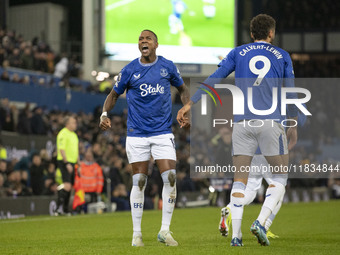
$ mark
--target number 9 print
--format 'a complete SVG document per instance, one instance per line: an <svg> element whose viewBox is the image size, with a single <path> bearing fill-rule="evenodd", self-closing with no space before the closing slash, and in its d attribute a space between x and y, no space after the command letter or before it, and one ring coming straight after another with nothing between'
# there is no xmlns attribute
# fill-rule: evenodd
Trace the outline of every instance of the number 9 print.
<svg viewBox="0 0 340 255"><path fill-rule="evenodd" d="M258 55L260 56L254 56L249 62L249 68L251 72L258 76L256 80L253 85L254 86L258 86L261 84L262 80L264 77L269 71L271 67L271 63L269 59L266 57L262 55ZM259 70L256 66L256 63L260 61L264 63L263 67L260 69Z"/></svg>

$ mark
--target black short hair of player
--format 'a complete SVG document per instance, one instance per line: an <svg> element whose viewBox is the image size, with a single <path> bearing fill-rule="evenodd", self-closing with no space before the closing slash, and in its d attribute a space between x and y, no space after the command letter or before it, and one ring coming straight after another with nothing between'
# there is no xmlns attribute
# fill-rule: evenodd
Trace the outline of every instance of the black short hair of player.
<svg viewBox="0 0 340 255"><path fill-rule="evenodd" d="M256 40L262 40L267 39L268 36L270 31L271 30L275 29L276 23L276 21L270 16L266 14L259 14L252 19L250 23L250 31L253 35L253 39Z"/></svg>
<svg viewBox="0 0 340 255"><path fill-rule="evenodd" d="M152 31L148 29L145 29L141 32L147 31L151 33L155 36L156 40L156 42L158 42L158 38L156 34Z"/></svg>

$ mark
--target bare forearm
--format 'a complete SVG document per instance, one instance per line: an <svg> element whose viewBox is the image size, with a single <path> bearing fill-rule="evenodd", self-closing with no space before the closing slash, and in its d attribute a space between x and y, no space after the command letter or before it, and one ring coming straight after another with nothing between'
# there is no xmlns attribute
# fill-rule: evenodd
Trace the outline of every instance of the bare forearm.
<svg viewBox="0 0 340 255"><path fill-rule="evenodd" d="M108 96L107 97L104 103L103 108L103 112L110 112L114 107L116 103L119 96L119 94L118 94L112 89Z"/></svg>
<svg viewBox="0 0 340 255"><path fill-rule="evenodd" d="M185 84L181 85L183 86L180 86L178 90L179 90L181 100L184 106L186 104L190 101L190 95L189 90Z"/></svg>

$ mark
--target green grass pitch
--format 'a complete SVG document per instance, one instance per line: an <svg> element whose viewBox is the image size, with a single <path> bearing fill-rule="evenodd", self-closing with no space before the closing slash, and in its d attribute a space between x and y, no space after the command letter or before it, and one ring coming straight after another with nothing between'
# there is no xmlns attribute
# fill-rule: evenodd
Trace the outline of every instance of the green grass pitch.
<svg viewBox="0 0 340 255"><path fill-rule="evenodd" d="M117 7L112 9L106 10L106 25L105 30L106 42L127 43L137 43L139 34L144 29L149 29L154 31L158 36L160 45L179 45L179 35L170 34L170 30L168 24L168 18L172 11L171 0L105 0L105 6L108 7L113 5ZM192 39L192 46L215 47L234 47L234 0L216 0L216 16L212 19L206 19L203 13L203 0L184 0L189 9L182 15L182 21L184 25L184 31ZM190 11L196 15L189 15Z"/></svg>
<svg viewBox="0 0 340 255"><path fill-rule="evenodd" d="M271 240L270 247L261 247L249 231L249 227L260 211L260 205L252 205L245 208L243 225L242 226L244 247L230 247L230 237L226 238L221 237L218 231L219 209L215 207L188 209L175 209L171 228L175 238L179 243L179 247L167 247L156 241L156 236L159 230L161 221L161 211L145 211L143 216L142 227L145 247L131 247L132 227L130 212L95 215L85 215L69 217L29 217L24 219L0 221L0 254L149 254L248 254L336 254L340 254L340 201L330 201L332 202L284 204L271 229L275 234L280 235L279 239Z"/></svg>

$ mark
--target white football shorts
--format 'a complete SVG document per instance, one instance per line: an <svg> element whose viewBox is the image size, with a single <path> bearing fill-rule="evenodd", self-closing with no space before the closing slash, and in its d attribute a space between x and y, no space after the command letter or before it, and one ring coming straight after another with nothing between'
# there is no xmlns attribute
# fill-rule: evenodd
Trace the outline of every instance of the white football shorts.
<svg viewBox="0 0 340 255"><path fill-rule="evenodd" d="M265 156L270 156L283 155L288 153L288 148L287 139L284 128L281 124L276 122L272 120L247 120L234 123L232 137L233 155L243 155L254 156L255 153L258 147L260 147L261 153Z"/></svg>
<svg viewBox="0 0 340 255"><path fill-rule="evenodd" d="M126 150L129 163L141 162L150 160L151 156L156 160L165 159L176 160L176 156L174 136L171 132L170 134L165 134L148 137L134 137L128 136L126 142Z"/></svg>

